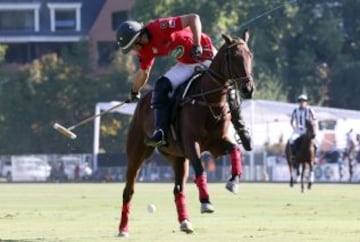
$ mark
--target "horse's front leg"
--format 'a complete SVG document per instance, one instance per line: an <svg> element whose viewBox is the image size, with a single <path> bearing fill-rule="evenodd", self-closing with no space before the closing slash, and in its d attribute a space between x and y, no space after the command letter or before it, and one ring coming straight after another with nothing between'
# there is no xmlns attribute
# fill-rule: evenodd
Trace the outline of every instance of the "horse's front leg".
<svg viewBox="0 0 360 242"><path fill-rule="evenodd" d="M349 182L352 182L353 172L353 163L352 158L349 154L348 159L349 174Z"/></svg>
<svg viewBox="0 0 360 242"><path fill-rule="evenodd" d="M292 153L291 153L289 141L286 145L285 153L288 165L290 177L290 179L289 183L290 187L293 187L294 185L294 177L293 171L294 163L295 158L294 158Z"/></svg>
<svg viewBox="0 0 360 242"><path fill-rule="evenodd" d="M314 181L314 176L313 165L313 161L310 161L309 166L309 178L308 189L311 189L312 184Z"/></svg>
<svg viewBox="0 0 360 242"><path fill-rule="evenodd" d="M187 233L191 233L193 232L193 228L191 223L189 219L188 213L186 205L186 198L184 190L185 184L187 180L188 176L188 160L187 160L183 158L174 158L172 159L173 163L173 167L175 176L175 182L173 191L175 199L175 203L177 211L178 216L178 220L180 224L180 230Z"/></svg>
<svg viewBox="0 0 360 242"><path fill-rule="evenodd" d="M241 151L239 147L231 142L227 140L223 140L223 144L222 145L225 150L230 154L231 164L231 175L229 179L226 184L226 189L235 194L238 192L239 182L240 179L242 174L242 164Z"/></svg>
<svg viewBox="0 0 360 242"><path fill-rule="evenodd" d="M290 175L290 187L293 187L294 185L293 170L293 165L290 160L289 162L288 160L289 171Z"/></svg>
<svg viewBox="0 0 360 242"><path fill-rule="evenodd" d="M213 213L214 209L210 201L210 196L208 191L207 182L207 177L205 173L205 170L201 161L200 156L200 151L199 144L196 142L187 142L187 144L185 147L185 152L186 156L190 158L191 164L194 170L195 176L195 183L198 189L199 195L199 200L201 204L200 212L203 213Z"/></svg>
<svg viewBox="0 0 360 242"><path fill-rule="evenodd" d="M129 219L130 211L130 202L134 193L134 186L138 171L138 168L137 168L133 166L129 166L127 170L127 179L124 190L123 191L123 202L122 207L121 218L119 226L119 236L124 237L128 237L129 233L128 223Z"/></svg>
<svg viewBox="0 0 360 242"><path fill-rule="evenodd" d="M297 175L296 179L296 183L299 183L301 178L300 167L300 161L299 163L297 158L296 161L296 177Z"/></svg>
<svg viewBox="0 0 360 242"><path fill-rule="evenodd" d="M304 161L302 164L301 179L301 191L303 194L304 190L304 176L306 167L306 163Z"/></svg>

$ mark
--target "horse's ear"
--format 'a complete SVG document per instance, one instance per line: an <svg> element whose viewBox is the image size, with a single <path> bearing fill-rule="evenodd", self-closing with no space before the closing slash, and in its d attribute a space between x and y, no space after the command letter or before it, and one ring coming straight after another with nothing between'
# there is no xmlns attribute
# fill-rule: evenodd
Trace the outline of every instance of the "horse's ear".
<svg viewBox="0 0 360 242"><path fill-rule="evenodd" d="M248 29L245 29L243 33L242 38L245 42L249 42L248 41L250 37L250 33Z"/></svg>
<svg viewBox="0 0 360 242"><path fill-rule="evenodd" d="M228 45L229 44L232 42L232 38L228 35L224 34L222 34L222 37Z"/></svg>

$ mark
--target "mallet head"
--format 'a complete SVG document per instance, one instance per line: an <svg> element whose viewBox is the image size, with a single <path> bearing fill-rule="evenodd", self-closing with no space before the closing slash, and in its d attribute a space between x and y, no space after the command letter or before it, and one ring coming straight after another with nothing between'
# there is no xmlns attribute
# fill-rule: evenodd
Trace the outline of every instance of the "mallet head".
<svg viewBox="0 0 360 242"><path fill-rule="evenodd" d="M53 126L53 128L59 132L67 137L72 139L76 139L77 135L67 128L57 123L54 123Z"/></svg>

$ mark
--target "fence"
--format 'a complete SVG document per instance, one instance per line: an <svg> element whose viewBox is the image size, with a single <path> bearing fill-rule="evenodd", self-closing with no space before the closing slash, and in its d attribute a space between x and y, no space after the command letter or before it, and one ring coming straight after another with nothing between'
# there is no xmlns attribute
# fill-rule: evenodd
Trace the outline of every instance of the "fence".
<svg viewBox="0 0 360 242"><path fill-rule="evenodd" d="M47 180L68 181L77 180L96 181L124 181L126 176L126 156L123 154L103 154L98 156L98 168L91 171L93 158L92 154L72 154L66 155L53 154L49 155L38 155L20 156L23 157L35 157L43 160L47 162L52 169ZM289 170L285 158L280 156L269 156L264 152L257 152L252 157L250 153L243 153L243 170L242 181L285 182L289 181ZM158 154L154 154L151 158L144 163L137 179L141 182L173 182L173 174L172 167ZM350 179L349 164L339 160L337 163L329 163L317 164L314 169L315 175L315 181L324 182L348 182ZM204 165L207 169L208 182L223 182L227 180L231 171L229 156L218 157L210 170L208 157L203 159ZM0 156L0 173L3 178L8 178L8 172L13 172L15 168L9 169L13 160L19 160L19 156L9 156ZM360 182L360 163L353 161L352 165L353 171L351 182ZM189 181L194 177L193 169L189 168ZM77 167L79 173L76 174ZM63 168L60 167L63 163Z"/></svg>

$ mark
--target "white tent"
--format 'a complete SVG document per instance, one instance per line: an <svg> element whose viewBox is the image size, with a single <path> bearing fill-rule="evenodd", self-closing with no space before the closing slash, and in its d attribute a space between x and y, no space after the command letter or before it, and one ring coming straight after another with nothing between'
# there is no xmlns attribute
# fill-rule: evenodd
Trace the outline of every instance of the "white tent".
<svg viewBox="0 0 360 242"><path fill-rule="evenodd" d="M265 142L276 143L281 135L288 139L292 131L290 124L290 116L294 108L299 105L296 103L287 103L263 100L247 100L242 103L242 113L247 124L251 132L254 147L262 147ZM318 120L326 120L330 119L339 121L341 125L339 132L345 133L351 127L348 125L355 125L355 123L360 121L360 111L314 106L312 107L317 115ZM94 168L97 169L97 155L99 152L100 116L94 119L94 141L93 145L94 163ZM95 115L120 103L120 102L112 101L114 102L101 102L96 104ZM136 104L132 103L130 104L125 104L112 111L117 112L132 115L136 107ZM233 128L229 132L234 133ZM250 163L254 162L252 157Z"/></svg>

